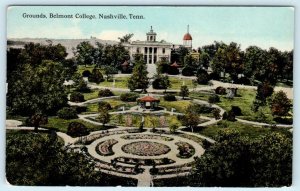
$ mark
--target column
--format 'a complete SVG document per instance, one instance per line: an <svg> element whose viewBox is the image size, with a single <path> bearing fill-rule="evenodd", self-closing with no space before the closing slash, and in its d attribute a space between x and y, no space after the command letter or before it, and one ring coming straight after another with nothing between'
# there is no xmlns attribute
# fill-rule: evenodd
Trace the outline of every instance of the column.
<svg viewBox="0 0 300 191"><path fill-rule="evenodd" d="M151 64L155 63L154 62L154 47L152 47L152 63Z"/></svg>
<svg viewBox="0 0 300 191"><path fill-rule="evenodd" d="M149 62L149 51L150 53L149 47L145 47L147 48L147 52L146 56L147 54L147 58L146 61L147 59L146 64L150 63Z"/></svg>

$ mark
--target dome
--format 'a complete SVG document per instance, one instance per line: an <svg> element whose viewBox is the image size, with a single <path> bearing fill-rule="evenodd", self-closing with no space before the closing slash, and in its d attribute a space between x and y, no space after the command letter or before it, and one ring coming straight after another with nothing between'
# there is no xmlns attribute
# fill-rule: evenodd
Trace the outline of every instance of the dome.
<svg viewBox="0 0 300 191"><path fill-rule="evenodd" d="M190 33L186 33L183 38L183 40L192 40L192 35L191 37Z"/></svg>

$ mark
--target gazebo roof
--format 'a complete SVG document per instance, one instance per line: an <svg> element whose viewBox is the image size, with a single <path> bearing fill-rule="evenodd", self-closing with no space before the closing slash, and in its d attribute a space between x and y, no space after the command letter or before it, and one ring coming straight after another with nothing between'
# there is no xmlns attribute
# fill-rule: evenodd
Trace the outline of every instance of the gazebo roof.
<svg viewBox="0 0 300 191"><path fill-rule="evenodd" d="M138 99L138 101L143 102L159 102L160 100L155 98L151 96L145 96L143 97Z"/></svg>
<svg viewBox="0 0 300 191"><path fill-rule="evenodd" d="M128 66L130 64L126 61L122 64L120 65L124 66Z"/></svg>
<svg viewBox="0 0 300 191"><path fill-rule="evenodd" d="M179 67L179 66L176 61L170 66L175 67Z"/></svg>

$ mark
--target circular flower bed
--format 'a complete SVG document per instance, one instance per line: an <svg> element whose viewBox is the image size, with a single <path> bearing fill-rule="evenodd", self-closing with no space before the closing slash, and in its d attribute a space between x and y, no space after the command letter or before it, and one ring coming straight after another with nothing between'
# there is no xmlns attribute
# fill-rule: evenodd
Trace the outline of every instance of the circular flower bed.
<svg viewBox="0 0 300 191"><path fill-rule="evenodd" d="M114 152L112 150L112 146L116 144L117 142L118 144L118 141L113 139L109 139L109 140L104 141L97 144L96 148L96 152L100 155L105 156L109 156L114 154Z"/></svg>
<svg viewBox="0 0 300 191"><path fill-rule="evenodd" d="M127 153L140 156L156 156L168 153L171 149L167 146L163 144L154 142L144 141L141 141L137 142L133 142L122 146L122 150L126 153Z"/></svg>

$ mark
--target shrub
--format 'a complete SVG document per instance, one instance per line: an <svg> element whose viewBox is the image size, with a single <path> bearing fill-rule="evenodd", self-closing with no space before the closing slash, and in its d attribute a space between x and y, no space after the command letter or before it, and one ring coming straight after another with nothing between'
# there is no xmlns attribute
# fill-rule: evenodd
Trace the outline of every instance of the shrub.
<svg viewBox="0 0 300 191"><path fill-rule="evenodd" d="M176 99L175 95L171 94L165 94L164 96L164 100L167 101L176 101Z"/></svg>
<svg viewBox="0 0 300 191"><path fill-rule="evenodd" d="M187 66L183 68L182 73L183 76L193 76L194 74L194 69L188 66Z"/></svg>
<svg viewBox="0 0 300 191"><path fill-rule="evenodd" d="M99 89L98 96L99 97L107 97L114 96L114 95L111 90L107 89L101 89L100 91Z"/></svg>
<svg viewBox="0 0 300 191"><path fill-rule="evenodd" d="M76 110L77 114L84 112L88 111L87 110L87 107L85 106L72 106L72 108L74 108Z"/></svg>
<svg viewBox="0 0 300 191"><path fill-rule="evenodd" d="M239 106L233 106L232 105L231 110L236 116L242 115L242 112Z"/></svg>
<svg viewBox="0 0 300 191"><path fill-rule="evenodd" d="M225 95L226 93L226 89L223 87L220 86L215 89L215 93L221 95Z"/></svg>
<svg viewBox="0 0 300 191"><path fill-rule="evenodd" d="M108 102L102 101L98 103L98 110L100 111L102 109L111 110L112 108L112 107Z"/></svg>
<svg viewBox="0 0 300 191"><path fill-rule="evenodd" d="M79 122L73 122L69 123L68 127L67 134L73 137L75 137L84 136L89 134L88 130L85 126L85 125Z"/></svg>
<svg viewBox="0 0 300 191"><path fill-rule="evenodd" d="M82 78L80 79L79 80L76 86L76 91L83 92L87 93L91 91L89 87L87 86L87 82L85 82Z"/></svg>
<svg viewBox="0 0 300 191"><path fill-rule="evenodd" d="M227 112L224 112L222 116L223 121L224 120L227 120L228 114Z"/></svg>
<svg viewBox="0 0 300 191"><path fill-rule="evenodd" d="M211 113L214 108L207 105L201 104L197 104L189 106L189 110L192 111L192 110L199 114L204 113Z"/></svg>
<svg viewBox="0 0 300 191"><path fill-rule="evenodd" d="M227 119L229 121L236 121L235 116L236 116L234 112L231 110L228 112Z"/></svg>
<svg viewBox="0 0 300 191"><path fill-rule="evenodd" d="M158 173L158 167L157 169L155 165L153 165L153 166L149 171L151 175L154 175Z"/></svg>
<svg viewBox="0 0 300 191"><path fill-rule="evenodd" d="M217 95L211 95L210 97L209 95L208 102L211 103L216 103L220 101L220 97Z"/></svg>
<svg viewBox="0 0 300 191"><path fill-rule="evenodd" d="M104 80L103 76L99 69L94 68L92 71L91 75L88 77L88 79L90 82L94 82L98 84L101 82L105 81Z"/></svg>
<svg viewBox="0 0 300 191"><path fill-rule="evenodd" d="M173 75L178 75L179 73L179 69L176 67L169 67L167 71L168 74Z"/></svg>
<svg viewBox="0 0 300 191"><path fill-rule="evenodd" d="M221 118L220 111L220 109L216 108L215 107L212 111L212 113L215 119L218 120Z"/></svg>
<svg viewBox="0 0 300 191"><path fill-rule="evenodd" d="M75 102L81 102L86 101L84 99L84 95L78 92L75 92L71 93L70 97L70 101Z"/></svg>
<svg viewBox="0 0 300 191"><path fill-rule="evenodd" d="M136 99L140 96L136 93L131 92L127 93L124 93L120 95L120 100L126 102L132 102L136 101Z"/></svg>
<svg viewBox="0 0 300 191"><path fill-rule="evenodd" d="M199 69L197 72L197 82L200 84L207 84L209 80L209 76L207 72L208 71L202 70L204 69Z"/></svg>
<svg viewBox="0 0 300 191"><path fill-rule="evenodd" d="M58 117L64 119L74 119L78 118L76 110L73 108L67 107L65 107L61 109L57 112Z"/></svg>
<svg viewBox="0 0 300 191"><path fill-rule="evenodd" d="M82 76L85 77L89 77L91 74L92 73L88 70L84 70L82 73Z"/></svg>

